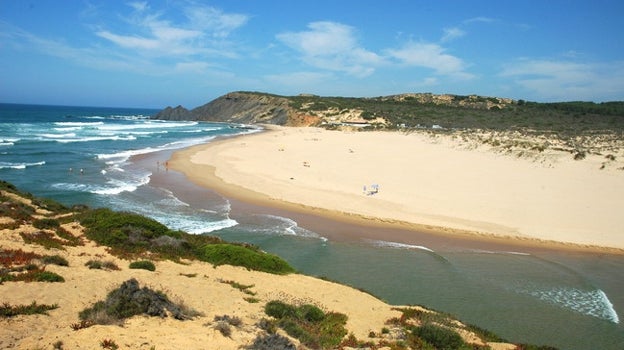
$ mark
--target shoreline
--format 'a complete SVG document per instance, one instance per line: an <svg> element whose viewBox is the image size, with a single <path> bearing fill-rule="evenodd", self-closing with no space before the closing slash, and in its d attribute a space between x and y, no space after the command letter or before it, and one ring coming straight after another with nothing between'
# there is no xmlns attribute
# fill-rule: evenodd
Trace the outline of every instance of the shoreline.
<svg viewBox="0 0 624 350"><path fill-rule="evenodd" d="M423 236L436 237L437 240L460 241L469 245L473 244L525 248L532 250L552 250L595 253L624 254L624 248L616 246L562 241L545 237L535 237L524 234L505 226L485 223L477 223L491 230L472 230L461 227L452 227L430 223L419 223L394 217L386 218L354 212L344 211L291 201L285 198L260 192L246 184L236 183L236 178L228 172L229 178L220 173L214 155L232 146L237 150L257 145L256 139L276 137L281 133L292 132L302 132L307 137L312 136L305 131L322 134L331 133L350 135L336 131L322 131L312 128L288 128L271 126L268 130L257 133L220 138L209 143L193 146L173 152L169 161L169 168L185 175L188 180L201 187L208 189L236 202L236 206L253 206L257 211L264 207L300 216L303 222L297 221L302 228L315 222L315 218L324 219L348 225L371 228L376 232L375 240L387 241L386 236L393 237L400 243L418 244ZM232 153L218 155L236 166L246 160L242 159L231 160ZM342 237L338 234L332 233L330 238L334 240L372 238L370 237ZM278 152L284 152L281 147L292 147L287 142L285 146L279 144ZM392 136L406 137L398 133ZM271 154L266 156L269 162ZM362 198L372 199L367 195ZM207 153L212 155L207 159ZM380 192L385 190L384 185ZM468 222L468 226L474 223Z"/></svg>

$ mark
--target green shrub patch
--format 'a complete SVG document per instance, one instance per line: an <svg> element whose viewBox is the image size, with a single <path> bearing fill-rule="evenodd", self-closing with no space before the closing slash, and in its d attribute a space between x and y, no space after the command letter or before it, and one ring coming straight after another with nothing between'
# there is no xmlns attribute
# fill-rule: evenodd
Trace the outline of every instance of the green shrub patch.
<svg viewBox="0 0 624 350"><path fill-rule="evenodd" d="M47 315L49 310L57 309L58 305L55 304L51 305L41 304L37 304L35 300L29 305L11 305L7 303L0 305L0 318L6 318L13 317L19 315L25 315L42 314Z"/></svg>
<svg viewBox="0 0 624 350"><path fill-rule="evenodd" d="M210 244L204 246L200 254L199 259L217 265L221 265L226 264L245 267L249 269L278 274L286 274L294 272L294 269L282 259L274 255L251 249L250 248L232 244Z"/></svg>
<svg viewBox="0 0 624 350"><path fill-rule="evenodd" d="M285 331L291 336L297 339L310 348L316 349L335 348L342 340L347 333L345 326L347 319L347 315L332 312L326 313L316 306L308 304L297 306L287 304L280 301L271 301L265 305L265 313L277 319L277 325Z"/></svg>
<svg viewBox="0 0 624 350"><path fill-rule="evenodd" d="M132 316L145 314L151 316L167 317L168 313L177 320L187 320L197 315L198 313L179 304L174 303L162 292L153 290L146 287L140 288L139 283L136 279L130 279L108 294L106 300L96 302L93 306L82 311L79 314L80 319L95 324L111 324L118 323Z"/></svg>
<svg viewBox="0 0 624 350"><path fill-rule="evenodd" d="M102 245L110 247L113 254L126 258L143 257L148 251L152 259L162 258L177 261L181 259L196 259L218 265L226 264L245 267L254 270L278 274L287 274L295 271L286 261L274 255L263 252L253 245L226 243L218 237L202 235L193 235L180 231L173 231L154 220L136 214L123 212L115 212L109 209L84 210L76 216L86 229L85 233L88 238Z"/></svg>
<svg viewBox="0 0 624 350"><path fill-rule="evenodd" d="M142 269L150 271L155 271L156 268L153 262L145 260L141 260L143 261L135 261L130 263L129 266L130 269Z"/></svg>

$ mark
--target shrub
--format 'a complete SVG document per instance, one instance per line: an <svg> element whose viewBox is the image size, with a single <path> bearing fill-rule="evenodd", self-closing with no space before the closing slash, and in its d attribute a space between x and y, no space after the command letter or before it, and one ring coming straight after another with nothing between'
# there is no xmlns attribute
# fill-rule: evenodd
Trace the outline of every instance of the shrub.
<svg viewBox="0 0 624 350"><path fill-rule="evenodd" d="M113 340L109 339L105 339L100 342L100 346L104 349L108 349L115 350L119 349L119 347Z"/></svg>
<svg viewBox="0 0 624 350"><path fill-rule="evenodd" d="M239 317L235 316L224 315L222 316L215 316L214 320L218 322L225 322L235 327L239 327L242 325L242 321Z"/></svg>
<svg viewBox="0 0 624 350"><path fill-rule="evenodd" d="M33 281L42 282L63 282L65 281L63 277L53 272L45 271L35 271L32 279Z"/></svg>
<svg viewBox="0 0 624 350"><path fill-rule="evenodd" d="M222 321L220 321L213 327L217 330L224 336L226 337L230 337L232 332L230 325L226 322Z"/></svg>
<svg viewBox="0 0 624 350"><path fill-rule="evenodd" d="M55 255L51 256L44 256L41 261L45 264L51 264L61 266L68 266L69 264L67 260L65 258L58 255Z"/></svg>
<svg viewBox="0 0 624 350"><path fill-rule="evenodd" d="M120 270L120 268L112 261L89 260L85 265L91 269L114 270Z"/></svg>
<svg viewBox="0 0 624 350"><path fill-rule="evenodd" d="M66 249L63 246L64 242L55 237L55 235L51 233L43 231L39 231L32 233L26 233L20 232L20 235L23 239L25 243L31 244L37 244L49 249L55 248L56 249L62 250Z"/></svg>
<svg viewBox="0 0 624 350"><path fill-rule="evenodd" d="M153 262L147 260L143 260L141 261L135 261L130 263L129 266L130 269L142 269L150 271L155 271L156 268Z"/></svg>
<svg viewBox="0 0 624 350"><path fill-rule="evenodd" d="M345 326L347 319L346 315L338 313L325 313L317 307L309 304L298 306L289 305L280 301L270 301L265 307L265 314L276 318L278 326L291 336L296 338L308 347L315 348L332 348L336 347L347 333Z"/></svg>
<svg viewBox="0 0 624 350"><path fill-rule="evenodd" d="M53 230L59 227L60 227L59 221L55 219L49 218L42 218L44 219L40 219L33 221L32 225L36 228L41 229L51 229Z"/></svg>
<svg viewBox="0 0 624 350"><path fill-rule="evenodd" d="M37 304L35 300L29 305L17 305L13 306L8 303L4 303L4 304L0 306L0 317L5 318L13 317L19 315L26 315L41 314L48 315L47 311L52 310L58 308L58 305L55 304L51 305L41 304Z"/></svg>
<svg viewBox="0 0 624 350"><path fill-rule="evenodd" d="M42 257L35 253L30 252L26 252L21 249L13 250L15 249L4 249L0 251L0 265L10 268L13 266L26 264L30 262L34 259L38 259Z"/></svg>
<svg viewBox="0 0 624 350"><path fill-rule="evenodd" d="M296 346L287 338L278 334L269 334L267 335L259 335L254 341L247 349L252 350L296 350Z"/></svg>
<svg viewBox="0 0 624 350"><path fill-rule="evenodd" d="M190 319L197 314L175 303L171 302L165 294L159 291L155 291L146 287L140 288L137 279L130 279L108 294L106 300L96 302L93 306L82 311L79 314L80 319L98 324L112 324L133 316L144 314L151 316L167 317L168 313L173 317L180 320Z"/></svg>
<svg viewBox="0 0 624 350"><path fill-rule="evenodd" d="M294 272L294 269L284 260L274 255L250 249L250 248L232 244L211 244L203 246L199 259L217 265L226 264L245 267L249 269L254 270L278 274L285 274Z"/></svg>
<svg viewBox="0 0 624 350"><path fill-rule="evenodd" d="M413 332L414 334L428 343L440 349L457 349L464 345L464 341L459 334L447 328L430 324L425 324L425 325L415 328Z"/></svg>

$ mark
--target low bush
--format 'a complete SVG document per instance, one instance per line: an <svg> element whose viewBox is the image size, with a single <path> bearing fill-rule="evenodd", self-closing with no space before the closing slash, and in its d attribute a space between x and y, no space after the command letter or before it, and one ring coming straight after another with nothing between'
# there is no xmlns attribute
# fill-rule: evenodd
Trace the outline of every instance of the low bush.
<svg viewBox="0 0 624 350"><path fill-rule="evenodd" d="M225 337L230 337L232 333L232 331L231 327L227 322L223 321L220 321L213 327L217 330Z"/></svg>
<svg viewBox="0 0 624 350"><path fill-rule="evenodd" d="M425 325L418 327L413 330L413 334L439 349L458 349L466 344L458 333L448 328L426 323Z"/></svg>
<svg viewBox="0 0 624 350"><path fill-rule="evenodd" d="M202 235L193 235L179 231L173 231L154 220L136 214L120 212L115 212L109 209L84 210L76 216L82 225L86 228L85 235L90 239L100 244L110 247L113 254L126 258L142 257L148 250L154 258L163 258L177 261L181 259L196 259L209 262L215 265L227 264L245 267L249 269L279 274L285 274L294 272L293 268L286 262L277 256L260 251L257 247L246 244L235 244L225 243L218 237Z"/></svg>
<svg viewBox="0 0 624 350"><path fill-rule="evenodd" d="M278 301L269 301L265 307L265 313L277 319L277 325L285 331L291 336L298 339L303 344L311 348L334 348L339 344L347 333L345 326L347 319L346 315L338 313L325 313L317 307L309 304L298 306L291 305Z"/></svg>
<svg viewBox="0 0 624 350"><path fill-rule="evenodd" d="M140 261L135 261L130 263L129 266L130 269L142 269L150 271L155 271L156 268L153 262L146 260L142 260Z"/></svg>
<svg viewBox="0 0 624 350"><path fill-rule="evenodd" d="M187 320L199 314L171 301L163 292L153 290L146 287L140 288L137 279L131 279L123 283L120 287L108 293L107 298L103 301L96 302L93 306L82 311L78 314L81 320L91 322L95 324L112 324L121 322L125 319L137 315L145 314L149 316L154 316L165 317L169 314L173 317L180 320Z"/></svg>
<svg viewBox="0 0 624 350"><path fill-rule="evenodd" d="M112 261L91 260L84 264L91 269L113 270L120 270L120 268Z"/></svg>
<svg viewBox="0 0 624 350"><path fill-rule="evenodd" d="M59 227L60 227L59 221L55 219L49 218L42 218L44 219L40 219L33 221L32 225L36 228L41 229L51 229L53 230Z"/></svg>
<svg viewBox="0 0 624 350"><path fill-rule="evenodd" d="M221 265L226 264L245 267L249 269L278 274L286 274L294 272L294 269L284 260L274 255L250 249L250 248L232 244L210 244L203 247L198 259L217 265Z"/></svg>
<svg viewBox="0 0 624 350"><path fill-rule="evenodd" d="M236 316L223 315L221 316L215 316L214 321L221 322L225 322L235 327L239 327L241 326L243 322L240 318Z"/></svg>
<svg viewBox="0 0 624 350"><path fill-rule="evenodd" d="M21 249L0 249L0 265L9 268L16 266L24 265L30 263L34 259L38 259L42 257L42 256L32 252L26 252Z"/></svg>
<svg viewBox="0 0 624 350"><path fill-rule="evenodd" d="M65 281L63 277L53 272L39 270L41 271L34 271L32 280L38 282L63 282Z"/></svg>
<svg viewBox="0 0 624 350"><path fill-rule="evenodd" d="M296 350L296 346L287 338L281 335L277 334L270 334L266 335L261 335L257 337L251 345L246 348L252 350Z"/></svg>
<svg viewBox="0 0 624 350"><path fill-rule="evenodd" d="M47 311L57 309L59 305L55 304L51 305L41 304L37 304L35 300L29 305L15 305L13 306L8 303L4 303L4 304L0 306L0 318L6 318L13 317L19 315L26 315L41 314L48 315Z"/></svg>
<svg viewBox="0 0 624 350"><path fill-rule="evenodd" d="M44 264L49 264L61 266L69 266L69 262L65 258L60 256L61 255L53 255L51 256L45 256L41 259Z"/></svg>
<svg viewBox="0 0 624 350"><path fill-rule="evenodd" d="M56 239L56 235L49 232L43 231L37 231L39 232L29 233L20 232L20 235L23 239L25 243L32 244L37 244L49 249L55 248L53 249L65 250L64 246L64 242L57 238Z"/></svg>

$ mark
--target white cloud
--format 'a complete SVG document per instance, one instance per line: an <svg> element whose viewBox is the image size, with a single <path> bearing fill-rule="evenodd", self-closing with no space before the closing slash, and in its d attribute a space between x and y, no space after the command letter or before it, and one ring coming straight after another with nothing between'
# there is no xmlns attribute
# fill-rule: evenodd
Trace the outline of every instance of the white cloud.
<svg viewBox="0 0 624 350"><path fill-rule="evenodd" d="M409 42L399 49L393 49L387 50L388 55L404 65L422 67L434 70L439 74L461 79L467 79L474 78L472 74L465 72L465 63L459 58L449 54L445 53L445 49L439 45L431 43L423 43Z"/></svg>
<svg viewBox="0 0 624 350"><path fill-rule="evenodd" d="M445 42L453 40L462 37L466 35L466 32L461 29L456 27L451 27L453 28L445 28L444 30L444 34L441 40L443 42Z"/></svg>
<svg viewBox="0 0 624 350"><path fill-rule="evenodd" d="M278 34L277 39L293 49L301 53L303 61L318 68L337 71L342 71L355 76L366 76L371 74L377 65L382 62L382 58L378 55L359 46L352 27L334 22L313 22L308 25L309 30L300 32L289 32Z"/></svg>
<svg viewBox="0 0 624 350"><path fill-rule="evenodd" d="M538 99L555 100L575 100L624 99L624 62L598 63L582 63L570 61L522 59L506 65L499 75L514 79L515 83L533 92Z"/></svg>
<svg viewBox="0 0 624 350"><path fill-rule="evenodd" d="M477 16L479 17L474 17L463 21L463 23L467 24L474 23L490 23L497 22L497 20L492 18L481 16Z"/></svg>
<svg viewBox="0 0 624 350"><path fill-rule="evenodd" d="M136 2L128 4L134 11L127 21L127 26L123 28L123 31L131 34L121 34L112 30L104 29L96 31L96 35L108 41L125 49L130 49L143 54L162 56L191 55L202 55L215 54L227 46L223 41L235 30L244 25L248 21L248 16L240 14L228 14L212 7L195 5L181 9L186 17L186 21L182 23L174 23L163 18L162 14L151 10L148 4L144 2ZM233 54L225 52L223 56L234 56Z"/></svg>
<svg viewBox="0 0 624 350"><path fill-rule="evenodd" d="M224 13L220 10L211 7L203 6L193 6L185 9L184 11L191 24L195 28L200 28L209 31L213 37L224 38L230 35L235 30L246 24L249 19L248 15L238 14L230 14Z"/></svg>

